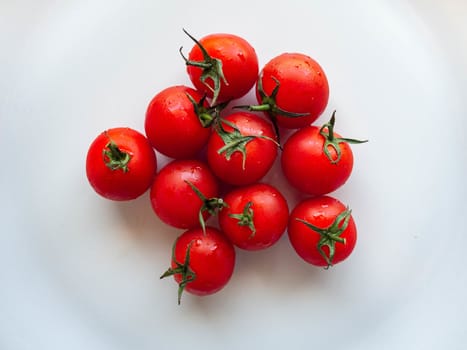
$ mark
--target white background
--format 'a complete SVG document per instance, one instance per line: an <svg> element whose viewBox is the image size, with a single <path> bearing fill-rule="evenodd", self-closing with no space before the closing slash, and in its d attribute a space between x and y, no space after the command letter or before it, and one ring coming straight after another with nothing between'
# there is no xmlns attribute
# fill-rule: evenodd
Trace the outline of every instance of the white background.
<svg viewBox="0 0 467 350"><path fill-rule="evenodd" d="M201 1L1 1L0 6L0 114L1 188L0 293L0 350L46 349L89 350L166 349L284 349L466 349L467 322L466 231L464 223L466 187L467 35L467 3L460 1L384 1ZM358 245L349 260L327 271L304 264L293 252L286 236L268 251L252 253L238 251L236 269L230 284L218 294L203 298L184 295L181 306L176 305L176 283L158 278L170 262L171 245L179 231L162 224L152 212L147 194L132 203L113 203L96 196L86 181L84 165L87 148L100 131L116 126L129 126L143 132L145 108L155 93L170 85L189 83L178 49L183 44L187 53L193 43L182 33L182 27L197 37L216 32L229 32L245 37L256 49L261 66L280 52L302 51L318 60L328 75L331 93L328 108L318 122L322 123L337 108L337 131L345 136L370 139L368 144L354 146L355 168L350 181L333 195L351 206L359 231ZM281 187L292 204L299 196L287 187L277 166L265 179ZM253 101L250 93L243 101Z"/></svg>

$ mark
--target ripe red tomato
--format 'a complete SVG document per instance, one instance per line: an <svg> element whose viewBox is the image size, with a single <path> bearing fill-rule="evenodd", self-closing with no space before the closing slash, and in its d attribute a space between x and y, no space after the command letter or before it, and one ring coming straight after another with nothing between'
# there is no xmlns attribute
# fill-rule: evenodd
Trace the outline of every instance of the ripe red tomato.
<svg viewBox="0 0 467 350"><path fill-rule="evenodd" d="M148 138L154 148L161 153L169 157L178 159L183 158L191 158L198 154L207 142L210 134L209 124L211 116L207 102L205 102L201 93L191 88L184 86L172 86L161 91L153 98L148 107L145 120L145 131Z"/></svg>
<svg viewBox="0 0 467 350"><path fill-rule="evenodd" d="M178 303L180 304L182 294L184 290L190 293L201 296L208 295L215 293L222 289L228 282L233 274L235 263L235 251L233 246L219 230L207 226L205 232L199 228L188 230L178 237L174 245L171 266L160 278L174 276L175 281L179 284L178 295Z"/></svg>
<svg viewBox="0 0 467 350"><path fill-rule="evenodd" d="M223 199L227 207L220 212L218 217L221 230L232 242L232 243L240 248L247 250L257 250L264 249L271 246L276 243L285 231L288 223L288 205L286 200L283 196L277 189L270 185L262 183L259 183L248 186L237 188L228 193Z"/></svg>
<svg viewBox="0 0 467 350"><path fill-rule="evenodd" d="M202 226L209 216L215 213L217 209L221 208L223 201L217 198L219 194L219 186L217 180L205 163L195 160L174 160L162 168L157 175L151 188L150 197L152 207L157 216L165 223L174 227L185 229ZM201 197L197 190L203 195Z"/></svg>
<svg viewBox="0 0 467 350"><path fill-rule="evenodd" d="M259 69L257 56L253 47L244 39L236 35L220 33L208 35L198 41L185 31L185 32L195 43L187 58L184 57L187 67L187 71L192 82L197 89L205 93L213 99L211 104L216 104L216 101L226 101L239 98L247 93L254 85L257 79Z"/></svg>
<svg viewBox="0 0 467 350"><path fill-rule="evenodd" d="M292 211L290 215L288 229L288 236L293 247L299 256L304 260L312 265L328 267L344 260L351 254L355 246L357 237L357 230L350 209L345 207L341 202L334 198L327 196L321 196L307 199L299 203Z"/></svg>
<svg viewBox="0 0 467 350"><path fill-rule="evenodd" d="M281 158L281 163L283 172L289 183L302 192L315 196L329 193L339 188L347 181L351 174L353 166L353 153L348 143L358 143L367 142L342 137L333 131L335 118L334 112L331 120L320 128L313 126L308 126L297 131L285 142Z"/></svg>
<svg viewBox="0 0 467 350"><path fill-rule="evenodd" d="M225 182L232 185L244 185L253 183L259 181L270 170L277 156L277 148L276 137L272 125L267 121L256 115L246 112L238 112L230 115L217 121L208 141L207 150L207 157L208 163L215 175Z"/></svg>
<svg viewBox="0 0 467 350"><path fill-rule="evenodd" d="M276 120L278 125L285 128L294 129L300 128L311 124L322 114L327 105L329 97L329 87L326 75L322 68L315 60L308 56L300 53L283 53L269 61L263 68L260 74L256 87L256 93L259 104L263 107L256 110L266 110L270 117L274 120ZM291 114L305 114L301 116L287 117L288 112Z"/></svg>
<svg viewBox="0 0 467 350"><path fill-rule="evenodd" d="M122 128L112 128L101 133L91 144L88 151L86 161L86 172L88 180L93 189L100 195L108 199L119 201L135 199L144 193L150 187L157 170L157 162L155 153L145 136L133 129L120 127Z"/></svg>

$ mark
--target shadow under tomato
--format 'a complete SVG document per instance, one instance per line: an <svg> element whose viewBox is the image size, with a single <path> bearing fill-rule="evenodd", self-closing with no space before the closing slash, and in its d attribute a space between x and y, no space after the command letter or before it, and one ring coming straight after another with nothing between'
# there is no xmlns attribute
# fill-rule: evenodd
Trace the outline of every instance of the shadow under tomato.
<svg viewBox="0 0 467 350"><path fill-rule="evenodd" d="M280 295L289 293L298 288L307 288L310 284L320 284L323 277L323 272L321 268L312 266L300 259L293 249L288 240L286 232L283 237L273 246L261 251L254 251L254 252L238 250L238 263L236 267L237 279L239 284L254 284L264 288L270 288L272 293L276 293ZM247 280L251 282L244 282L240 280Z"/></svg>
<svg viewBox="0 0 467 350"><path fill-rule="evenodd" d="M128 235L130 240L143 250L150 250L153 255L159 256L160 254L170 257L172 246L175 240L183 231L169 226L164 223L157 217L152 208L149 197L148 191L140 197L132 201L116 203L117 216L121 223L126 227L125 231ZM170 260L167 260L167 267L170 262Z"/></svg>
<svg viewBox="0 0 467 350"><path fill-rule="evenodd" d="M300 294L305 290L309 290L312 296L314 290L326 288L326 281L332 271L326 271L322 268L309 265L299 258L288 241L287 231L279 241L273 246L260 251L247 251L236 248L236 263L235 270L231 279L224 289L213 295L201 297L183 293L181 307L186 310L192 310L204 318L209 320L222 309L234 311L242 302L244 298L260 299L264 292L272 295L279 300L283 298L291 298L296 293ZM149 192L134 201L115 203L116 213L115 217L124 227L124 231L128 236L128 245L134 250L138 250L138 254L148 256L154 267L154 279L158 280L160 275L169 267L172 247L175 240L184 230L173 228L162 222L153 211L149 199ZM166 301L176 303L176 284L171 277L157 282L170 284L173 291L174 298ZM210 218L206 224L217 227L217 218Z"/></svg>

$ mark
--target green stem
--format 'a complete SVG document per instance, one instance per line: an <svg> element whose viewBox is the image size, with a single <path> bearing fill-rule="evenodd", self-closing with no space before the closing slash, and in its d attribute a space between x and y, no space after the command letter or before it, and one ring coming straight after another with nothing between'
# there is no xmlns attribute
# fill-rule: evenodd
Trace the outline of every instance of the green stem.
<svg viewBox="0 0 467 350"><path fill-rule="evenodd" d="M237 109L241 109L250 111L261 112L266 112L271 111L272 107L271 104L267 103L259 105L244 105L234 106L233 108Z"/></svg>
<svg viewBox="0 0 467 350"><path fill-rule="evenodd" d="M203 203L200 209L198 214L200 225L204 233L206 233L206 223L203 216L204 212L208 212L210 216L214 216L227 205L222 198L215 198L217 197L208 198L191 182L187 180L185 181L197 195Z"/></svg>
<svg viewBox="0 0 467 350"><path fill-rule="evenodd" d="M186 93L187 98L189 99L193 106L195 114L197 115L199 120L201 124L204 128L210 127L216 119L220 117L221 111L228 105L230 101L223 102L211 107L205 107L204 102L205 104L206 96L205 94L198 102L188 93Z"/></svg>
<svg viewBox="0 0 467 350"><path fill-rule="evenodd" d="M351 211L348 207L337 216L331 225L325 228L321 228L314 225L302 219L296 218L296 220L305 224L309 228L321 236L319 241L316 247L320 254L325 260L328 268L332 265L335 253L335 245L337 241L346 245L346 240L340 235L347 229L351 216ZM322 248L326 245L329 249L329 257Z"/></svg>
<svg viewBox="0 0 467 350"><path fill-rule="evenodd" d="M184 33L191 39L192 39L202 52L203 57L203 61L194 61L190 60L184 56L182 51L183 47L181 47L179 51L187 66L192 66L197 67L202 69L202 72L200 78L201 83L203 84L213 93L212 104L215 105L219 96L222 81L225 85L229 85L224 75L222 65L222 61L219 59L211 57L207 51L201 43L184 29L183 28ZM210 86L207 81L209 79L213 82L213 87Z"/></svg>
<svg viewBox="0 0 467 350"><path fill-rule="evenodd" d="M187 246L185 254L185 258L183 263L177 262L175 255L175 250L178 239L174 243L172 249L172 260L177 267L172 268L172 267L168 268L160 277L160 279L177 274L181 274L182 278L179 284L178 293L178 303L180 306L182 294L187 284L195 280L197 275L191 270L190 265L190 254L193 241L191 241Z"/></svg>
<svg viewBox="0 0 467 350"><path fill-rule="evenodd" d="M247 226L251 231L251 233L248 239L250 239L254 237L256 233L256 229L254 223L254 212L252 208L251 208L253 203L250 200L245 206L242 213L236 214L229 214L230 217L239 221L236 223L240 226Z"/></svg>
<svg viewBox="0 0 467 350"><path fill-rule="evenodd" d="M232 107L234 108L246 110L251 111L257 111L266 112L270 119L273 124L277 139L280 141L279 128L277 124L277 116L281 116L290 118L294 118L303 117L309 115L309 113L299 113L288 111L283 109L278 106L276 100L278 92L279 92L280 84L279 80L272 76L272 78L276 84L272 91L270 95L267 95L264 90L262 81L263 77L262 72L261 72L258 79L257 86L258 94L260 98L260 103L257 105L243 105Z"/></svg>
<svg viewBox="0 0 467 350"><path fill-rule="evenodd" d="M121 151L120 149L114 141L110 140L103 150L103 155L104 161L107 167L113 171L120 169L124 172L128 172L129 170L128 165L131 159L131 155L129 153Z"/></svg>
<svg viewBox="0 0 467 350"><path fill-rule="evenodd" d="M320 128L319 133L323 136L325 140L324 142L323 151L332 164L336 164L340 161L342 154L341 149L339 144L341 143L358 144L368 142L368 140L360 140L348 138L338 138L334 136L335 115L336 111L334 110L332 114L331 119ZM329 148L333 148L336 153L336 157L334 160L333 158L329 149Z"/></svg>
<svg viewBox="0 0 467 350"><path fill-rule="evenodd" d="M279 147L280 147L279 143L275 140L269 137L262 135L242 135L240 131L236 125L224 119L219 118L215 124L214 128L225 144L216 152L219 154L225 154L226 159L229 161L233 153L238 152L242 153L242 169L245 169L246 161L246 145L251 141L256 138L260 138L268 140L273 142ZM223 127L222 123L224 123L231 127L233 130L229 132Z"/></svg>

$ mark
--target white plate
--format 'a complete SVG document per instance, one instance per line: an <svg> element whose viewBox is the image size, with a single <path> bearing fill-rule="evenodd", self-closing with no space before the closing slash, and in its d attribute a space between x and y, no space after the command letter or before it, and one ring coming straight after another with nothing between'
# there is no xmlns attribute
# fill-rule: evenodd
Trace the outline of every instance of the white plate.
<svg viewBox="0 0 467 350"><path fill-rule="evenodd" d="M0 66L0 124L2 207L0 258L0 348L8 350L41 349L117 350L136 349L260 349L466 349L467 320L466 233L464 224L467 168L465 135L467 103L467 58L466 3L461 1L271 1L144 1L123 1L3 2L0 6L1 47ZM245 37L256 48L261 64L283 51L304 51L319 61L327 73L332 93L322 123L334 108L338 110L338 130L349 137L370 138L369 144L354 146L355 171L345 187L333 194L351 206L360 232L357 247L350 259L326 271L305 264L296 256L285 237L272 249L256 253L239 252L235 274L226 289L205 299L185 294L181 306L176 305L176 283L157 278L170 262L171 245L179 231L163 225L152 212L147 195L131 203L113 203L100 198L89 188L83 168L87 148L96 135L109 127L125 125L142 131L146 105L155 93L169 85L189 83L178 49L181 44L188 50L193 43L182 33L182 26L198 37L214 32L231 32ZM280 184L283 180L273 171L266 179Z"/></svg>

